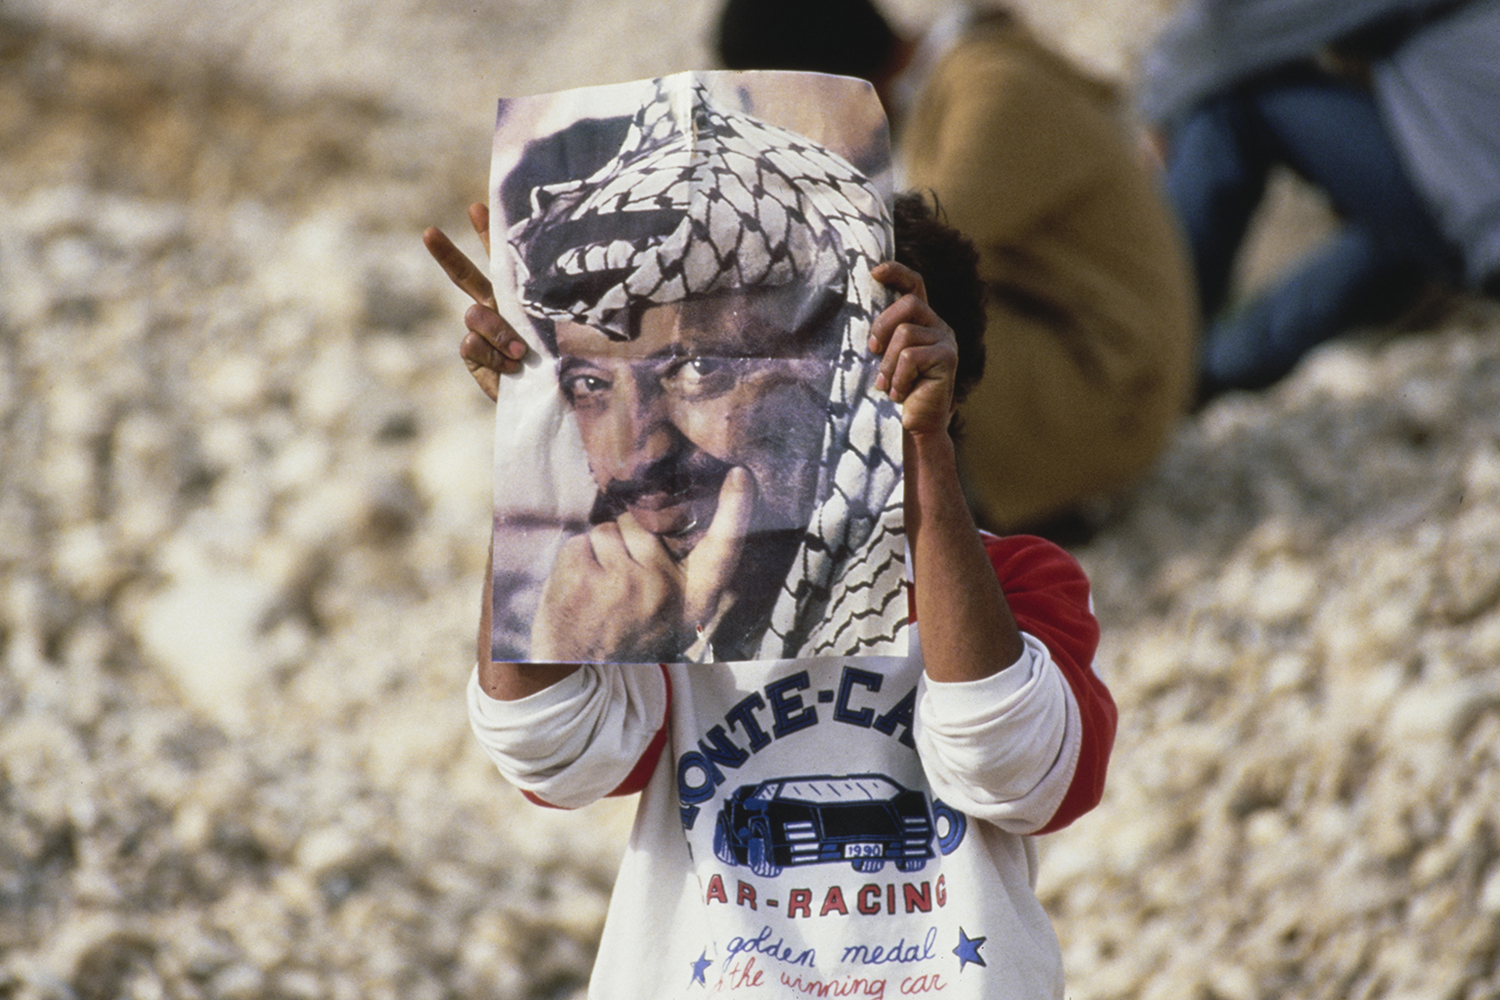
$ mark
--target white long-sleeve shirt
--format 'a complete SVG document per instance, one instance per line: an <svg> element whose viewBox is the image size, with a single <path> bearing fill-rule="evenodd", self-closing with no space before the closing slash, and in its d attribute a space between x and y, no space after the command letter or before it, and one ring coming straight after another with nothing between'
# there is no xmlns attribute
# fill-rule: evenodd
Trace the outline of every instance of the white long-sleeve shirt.
<svg viewBox="0 0 1500 1000"><path fill-rule="evenodd" d="M516 702L496 702L470 683L472 728L504 775L536 801L578 807L611 793L642 792L637 818L613 897L590 988L592 998L895 996L920 991L956 998L1062 997L1060 947L1034 893L1037 859L1028 835L1064 825L1098 802L1114 730L1114 704L1091 666L1097 635L1084 576L1069 556L1042 540L1020 537L985 541L1022 633L1026 650L1017 662L985 680L945 685L926 679L917 641L912 656L880 659L782 661L733 665L587 666L542 692Z"/></svg>

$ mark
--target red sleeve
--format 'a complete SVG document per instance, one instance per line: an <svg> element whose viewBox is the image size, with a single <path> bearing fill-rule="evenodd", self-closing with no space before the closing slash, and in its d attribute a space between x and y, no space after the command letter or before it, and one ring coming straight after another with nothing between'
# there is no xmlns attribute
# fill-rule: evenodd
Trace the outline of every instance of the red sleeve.
<svg viewBox="0 0 1500 1000"><path fill-rule="evenodd" d="M1099 639L1099 627L1090 607L1089 583L1082 569L1073 557L1049 541L1030 536L997 537L985 534L984 545L1019 628L1043 642L1066 679L1078 705L1082 727L1080 756L1070 786L1054 816L1037 833L1047 833L1063 828L1099 804L1117 727L1117 707L1093 665Z"/></svg>
<svg viewBox="0 0 1500 1000"><path fill-rule="evenodd" d="M673 691L670 675L665 664L662 664L661 671L666 691L666 701L662 722L645 750L630 773L615 790L608 794L613 797L634 794L644 790L654 772L668 738L668 723L671 717Z"/></svg>
<svg viewBox="0 0 1500 1000"><path fill-rule="evenodd" d="M673 691L670 675L663 663L661 670L666 690L666 706L660 726L630 772L618 787L609 793L609 797L617 797L638 793L645 788L654 772L667 741ZM522 792L523 796L535 804L548 808L561 808L545 801L531 792Z"/></svg>

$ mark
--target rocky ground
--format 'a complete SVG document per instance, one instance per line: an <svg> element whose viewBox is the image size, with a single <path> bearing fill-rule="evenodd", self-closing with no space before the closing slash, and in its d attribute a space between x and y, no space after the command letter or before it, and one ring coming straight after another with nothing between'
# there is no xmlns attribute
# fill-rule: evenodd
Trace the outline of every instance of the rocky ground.
<svg viewBox="0 0 1500 1000"><path fill-rule="evenodd" d="M489 410L452 354L461 307L418 245L424 224L461 225L462 205L483 188L490 102L500 93L618 79L704 63L701 4L514 3L494 8L343 1L302 16L265 1L226 7L18 0L0 15L0 998L39 1000L130 998L553 998L580 994L629 815L616 805L567 816L524 806L473 749L462 711L489 503ZM1046 844L1042 893L1057 922L1075 999L1500 998L1500 305L1461 300L1401 333L1373 333L1322 351L1273 393L1224 397L1185 425L1158 469L1132 496L1099 512L1100 532L1076 551L1091 573L1106 637L1100 661L1121 706L1122 727L1105 804ZM1155 20L1152 5L1036 4L1038 19L1079 57L1121 72Z"/></svg>

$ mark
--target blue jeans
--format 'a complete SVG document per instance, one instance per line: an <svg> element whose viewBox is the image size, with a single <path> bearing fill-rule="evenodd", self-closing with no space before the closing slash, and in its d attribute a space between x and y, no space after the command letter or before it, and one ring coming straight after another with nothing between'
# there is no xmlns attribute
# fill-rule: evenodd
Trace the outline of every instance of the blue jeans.
<svg viewBox="0 0 1500 1000"><path fill-rule="evenodd" d="M1453 277L1454 262L1423 201L1410 184L1369 92L1307 67L1259 78L1208 100L1173 130L1165 184L1193 255L1207 328L1200 353L1200 376L1205 396L1227 388L1261 388L1286 375L1307 351L1347 328L1392 320L1418 297L1429 280ZM1285 165L1326 193L1341 222L1334 237L1305 256L1267 291L1226 311L1233 263L1274 166Z"/></svg>

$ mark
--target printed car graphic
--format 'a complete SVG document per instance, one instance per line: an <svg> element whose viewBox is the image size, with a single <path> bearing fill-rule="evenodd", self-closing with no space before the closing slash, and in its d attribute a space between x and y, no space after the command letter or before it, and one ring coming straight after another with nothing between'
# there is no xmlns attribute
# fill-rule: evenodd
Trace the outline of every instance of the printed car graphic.
<svg viewBox="0 0 1500 1000"><path fill-rule="evenodd" d="M781 778L739 787L723 804L715 824L714 851L725 864L747 866L757 875L774 878L784 867L848 861L858 872L877 872L890 860L903 872L920 871L933 856L934 816L922 792L909 790L882 774L863 774L844 776L804 776ZM945 814L953 811L938 803ZM954 821L947 816L950 831Z"/></svg>

